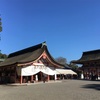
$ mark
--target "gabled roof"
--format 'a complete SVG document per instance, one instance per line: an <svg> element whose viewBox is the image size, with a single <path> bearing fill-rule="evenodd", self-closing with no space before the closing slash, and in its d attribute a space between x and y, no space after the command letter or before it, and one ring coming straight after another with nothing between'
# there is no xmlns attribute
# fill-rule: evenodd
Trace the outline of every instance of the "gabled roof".
<svg viewBox="0 0 100 100"><path fill-rule="evenodd" d="M82 56L79 60L75 60L71 62L73 63L82 64L82 63L91 61L95 61L100 60L100 49L96 50L95 50L84 52L83 52Z"/></svg>
<svg viewBox="0 0 100 100"><path fill-rule="evenodd" d="M0 63L0 67L2 67L15 64L19 64L28 63L34 61L39 58L44 51L46 51L49 57L53 63L57 64L62 67L64 67L64 65L60 64L57 62L55 60L50 54L47 48L46 43L47 42L42 42L44 43L41 43L37 45L24 49L10 54L9 53L8 57L4 62Z"/></svg>

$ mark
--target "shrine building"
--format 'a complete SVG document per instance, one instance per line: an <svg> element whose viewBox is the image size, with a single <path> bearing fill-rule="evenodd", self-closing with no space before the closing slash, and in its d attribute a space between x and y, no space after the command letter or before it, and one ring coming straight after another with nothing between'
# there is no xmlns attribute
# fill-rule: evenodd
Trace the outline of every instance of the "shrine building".
<svg viewBox="0 0 100 100"><path fill-rule="evenodd" d="M81 68L83 76L82 74L82 78L85 79L96 80L100 79L100 48L99 50L95 50L84 52L83 53L82 57L78 60L77 60L72 61L72 63L80 64L83 66Z"/></svg>
<svg viewBox="0 0 100 100"><path fill-rule="evenodd" d="M69 69L69 66L67 71L62 68L66 67L64 65L59 63L56 61L55 60L50 54L47 47L46 42L44 42L36 45L22 50L9 54L7 59L4 62L0 63L0 83L22 83L38 81L43 81L43 77L47 78L46 79L46 81L53 80L57 80L59 78L59 74L68 74L66 73L76 74L76 73Z"/></svg>

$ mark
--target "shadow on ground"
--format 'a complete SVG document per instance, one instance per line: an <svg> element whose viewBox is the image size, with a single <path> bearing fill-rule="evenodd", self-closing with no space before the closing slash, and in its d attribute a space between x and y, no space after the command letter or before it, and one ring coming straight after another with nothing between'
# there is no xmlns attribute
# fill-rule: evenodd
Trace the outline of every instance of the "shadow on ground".
<svg viewBox="0 0 100 100"><path fill-rule="evenodd" d="M81 87L83 88L92 89L99 90L100 92L100 84L88 84Z"/></svg>

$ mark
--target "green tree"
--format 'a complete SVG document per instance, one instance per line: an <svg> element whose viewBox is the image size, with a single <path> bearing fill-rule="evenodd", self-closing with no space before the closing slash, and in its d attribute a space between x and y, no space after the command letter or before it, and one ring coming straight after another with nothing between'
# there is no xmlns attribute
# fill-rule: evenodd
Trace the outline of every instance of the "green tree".
<svg viewBox="0 0 100 100"><path fill-rule="evenodd" d="M82 67L74 63L70 62L69 66L70 66L71 69L77 73L79 79L81 76L82 70L80 68Z"/></svg>
<svg viewBox="0 0 100 100"><path fill-rule="evenodd" d="M79 68L78 65L74 64L75 63L70 63L69 65L73 70L77 70Z"/></svg>
<svg viewBox="0 0 100 100"><path fill-rule="evenodd" d="M0 33L2 30L2 26L1 17L0 20Z"/></svg>
<svg viewBox="0 0 100 100"><path fill-rule="evenodd" d="M6 59L7 57L7 55L5 54L0 53L0 59Z"/></svg>

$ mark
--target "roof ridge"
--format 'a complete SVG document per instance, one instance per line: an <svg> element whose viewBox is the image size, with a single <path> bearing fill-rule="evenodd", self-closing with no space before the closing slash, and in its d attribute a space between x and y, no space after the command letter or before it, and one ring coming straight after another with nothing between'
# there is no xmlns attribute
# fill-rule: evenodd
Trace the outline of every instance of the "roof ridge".
<svg viewBox="0 0 100 100"><path fill-rule="evenodd" d="M100 49L96 49L98 50L92 50L83 52L83 53L87 53L94 52L100 51Z"/></svg>
<svg viewBox="0 0 100 100"><path fill-rule="evenodd" d="M31 52L43 47L43 46L45 43L46 42L41 42L43 43L40 43L36 45L29 47L26 48L12 53L8 55L8 58L22 54L29 52Z"/></svg>

